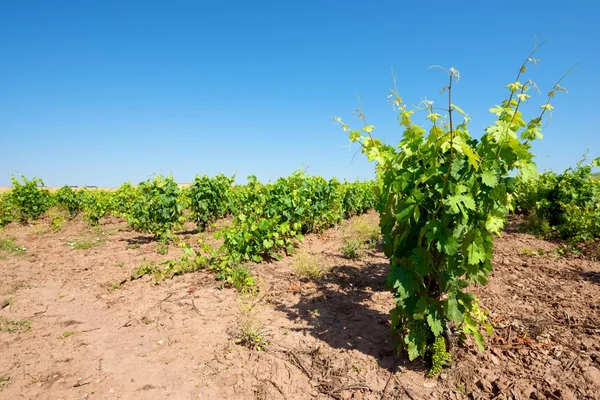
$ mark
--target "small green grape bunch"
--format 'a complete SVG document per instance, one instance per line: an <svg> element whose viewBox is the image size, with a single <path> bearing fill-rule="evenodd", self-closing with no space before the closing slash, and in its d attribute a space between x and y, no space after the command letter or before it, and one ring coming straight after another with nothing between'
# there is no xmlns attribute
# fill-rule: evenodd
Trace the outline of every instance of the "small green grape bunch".
<svg viewBox="0 0 600 400"><path fill-rule="evenodd" d="M445 338L441 335L435 338L434 342L430 345L431 359L432 364L429 371L428 375L431 377L436 376L446 366L451 362L451 354L447 351Z"/></svg>

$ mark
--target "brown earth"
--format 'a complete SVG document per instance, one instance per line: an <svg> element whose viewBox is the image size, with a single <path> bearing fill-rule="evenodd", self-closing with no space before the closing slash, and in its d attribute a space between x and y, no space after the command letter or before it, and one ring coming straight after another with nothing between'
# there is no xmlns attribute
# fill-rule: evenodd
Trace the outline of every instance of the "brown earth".
<svg viewBox="0 0 600 400"><path fill-rule="evenodd" d="M177 256L181 251L174 246L166 256L158 255L151 238L131 231L123 221L107 218L99 228L89 228L80 220L67 222L61 232L52 232L46 219L25 227L13 224L0 233L0 239L13 238L25 251L0 251L0 398L5 399L441 399L471 398L484 399L600 399L600 263L585 255L560 254L558 245L507 229L496 241L494 271L487 286L473 288L496 326L486 352L480 352L469 342L454 351L453 369L446 370L436 379L427 379L427 366L394 354L387 314L394 304L390 293L383 288L388 265L381 251L369 250L357 262L343 257L340 250L343 227L308 236L300 249L314 256L326 273L311 282L294 274L297 256L252 267L260 282L260 292L250 299L220 285L209 270L154 284L149 277L112 287L145 260L161 260ZM261 348L252 350L236 342L245 321L261 327L255 337ZM86 250L73 248L77 242L92 246ZM377 214L366 216L376 225ZM199 236L188 232L188 241Z"/></svg>

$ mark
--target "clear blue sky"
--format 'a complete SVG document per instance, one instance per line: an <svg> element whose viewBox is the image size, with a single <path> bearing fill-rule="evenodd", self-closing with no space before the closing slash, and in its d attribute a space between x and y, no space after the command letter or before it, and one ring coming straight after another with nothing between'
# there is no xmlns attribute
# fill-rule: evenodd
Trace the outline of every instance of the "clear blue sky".
<svg viewBox="0 0 600 400"><path fill-rule="evenodd" d="M359 95L370 124L376 125L376 134L389 142L398 142L401 132L386 96L392 87L391 68L397 73L400 93L410 105L426 98L443 101L437 92L447 82L442 72L428 69L432 64L458 68L462 77L455 89L455 102L472 116L472 135L478 137L491 119L488 109L506 97L505 85L514 79L519 66L534 45L534 37L549 40L538 53L541 63L530 75L545 93L570 66L580 61L582 65L563 82L570 92L555 99L555 112L542 140L534 145L539 168L560 171L576 162L589 146L591 155L600 155L600 134L598 130L600 38L599 8L593 1L457 1L269 1L0 1L0 186L7 186L14 171L43 178L48 186L79 185L117 186L125 181L140 182L155 173L173 174L179 182L190 182L196 174L238 173L239 182L252 173L264 181L287 175L304 164L312 174L350 179L371 177L373 169L360 155L349 165L356 148L349 149L347 136L330 118L335 115L359 125L351 116ZM537 102L525 109L526 115L533 116L544 96L537 96Z"/></svg>

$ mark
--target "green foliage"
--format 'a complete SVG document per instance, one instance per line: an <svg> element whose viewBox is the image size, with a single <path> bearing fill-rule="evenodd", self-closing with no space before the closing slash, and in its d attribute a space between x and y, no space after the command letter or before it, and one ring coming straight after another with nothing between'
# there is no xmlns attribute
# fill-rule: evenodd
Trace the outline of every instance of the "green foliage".
<svg viewBox="0 0 600 400"><path fill-rule="evenodd" d="M31 320L27 319L19 320L14 320L3 317L0 317L0 332L15 333L25 333L31 330Z"/></svg>
<svg viewBox="0 0 600 400"><path fill-rule="evenodd" d="M230 193L234 177L229 178L221 174L211 178L205 175L201 177L197 175L193 183L189 189L190 193L190 208L192 217L197 224L199 229L203 231L207 228L208 224L228 214L231 202Z"/></svg>
<svg viewBox="0 0 600 400"><path fill-rule="evenodd" d="M256 209L258 205L263 204L265 200L265 190L264 186L255 175L250 175L247 179L247 184L243 186L232 186L230 194L230 212L235 215L242 214L250 214Z"/></svg>
<svg viewBox="0 0 600 400"><path fill-rule="evenodd" d="M167 254L169 249L168 243L163 241L162 241L157 244L157 253L163 255Z"/></svg>
<svg viewBox="0 0 600 400"><path fill-rule="evenodd" d="M52 206L53 200L49 190L42 188L44 184L42 179L36 178L29 180L23 175L21 175L22 183L12 175L11 179L13 187L10 193L10 200L16 212L16 216L19 221L25 223L38 218L45 214L49 207Z"/></svg>
<svg viewBox="0 0 600 400"><path fill-rule="evenodd" d="M345 257L352 259L357 259L361 257L364 251L363 247L373 248L375 247L380 236L380 229L378 225L370 222L366 216L358 216L352 218L344 228L342 238L342 245L339 249Z"/></svg>
<svg viewBox="0 0 600 400"><path fill-rule="evenodd" d="M497 118L479 140L472 138L468 129L469 119L461 109L452 103L452 84L460 75L453 67L447 72L449 84L443 89L448 96L447 106L441 115L431 101L423 101L426 117L432 125L428 131L412 121L413 110L408 110L396 90L391 92L389 98L399 113L398 119L405 132L398 146L387 145L372 136L373 126L367 124L360 130L354 130L337 118L352 142L358 142L369 160L376 163L378 194L377 208L379 212L385 253L391 262L387 283L394 295L396 306L391 313L392 327L401 337L401 348L407 350L410 358L424 357L428 349L446 331L456 329L462 332L461 337L472 336L479 348L485 347L480 327L490 328L473 295L464 290L472 283L485 284L492 267L493 235L499 233L509 209L510 172L518 168L526 179L535 171L530 141L541 137L542 118L550 107L549 101L561 87L557 84L550 93L538 116L526 122L521 111L529 97L528 90L535 85L531 81L519 82L532 59L530 55L519 71L516 81L508 86L510 94L507 100L489 110ZM463 121L456 123L457 114L464 115ZM358 109L358 117L364 121L364 115Z"/></svg>
<svg viewBox="0 0 600 400"><path fill-rule="evenodd" d="M2 392L5 387L6 389L11 382L11 377L9 376L0 376L0 392Z"/></svg>
<svg viewBox="0 0 600 400"><path fill-rule="evenodd" d="M561 174L548 172L526 179L517 177L513 199L515 212L526 215L526 222L521 226L523 230L548 238L557 238L566 239L576 242L600 237L600 181L593 178L591 172L593 167L600 165L600 158L595 159L592 163L585 165L585 157L573 168L569 168Z"/></svg>
<svg viewBox="0 0 600 400"><path fill-rule="evenodd" d="M161 271L160 267L155 273L155 278L158 280L163 280L167 278L172 278L175 276L198 271L208 267L209 258L193 250L189 244L182 242L179 246L184 249L184 256L180 258L172 260L169 260L163 263L164 268Z"/></svg>
<svg viewBox="0 0 600 400"><path fill-rule="evenodd" d="M344 215L365 211L374 204L373 183L363 182L341 184L337 179L327 181L321 177L311 177L298 170L290 176L279 179L273 183L264 186L253 176L248 177L248 185L243 189L233 189L233 208L237 213L232 225L216 235L224 239L224 251L237 263L250 260L259 262L266 258L281 259L283 251L291 254L307 233L318 232L340 222ZM348 192L348 198L354 199L350 208L345 208L344 198Z"/></svg>
<svg viewBox="0 0 600 400"><path fill-rule="evenodd" d="M235 265L235 266L223 268L217 276L217 279L234 288L238 291L243 292L247 291L255 285L255 281L251 271L246 265Z"/></svg>
<svg viewBox="0 0 600 400"><path fill-rule="evenodd" d="M79 250L86 250L104 243L99 240L85 239L81 239L73 242L68 243L68 245L74 249Z"/></svg>
<svg viewBox="0 0 600 400"><path fill-rule="evenodd" d="M322 266L321 260L316 256L308 253L304 251L300 251L297 255L294 256L292 262L295 274L300 278L315 280L319 279L327 270Z"/></svg>
<svg viewBox="0 0 600 400"><path fill-rule="evenodd" d="M376 246L375 245L380 237L380 230L378 225L371 222L364 216L360 216L354 218L350 220L346 231L346 236L354 237L367 244L372 248Z"/></svg>
<svg viewBox="0 0 600 400"><path fill-rule="evenodd" d="M246 347L252 350L260 351L265 349L268 345L264 331L264 326L259 319L258 304L252 302L252 296L241 296L239 303L239 312L237 321L238 329L236 336L236 343Z"/></svg>
<svg viewBox="0 0 600 400"><path fill-rule="evenodd" d="M363 212L374 203L373 184L368 182L347 183L343 184L334 179L327 181L320 177L310 177L298 171L291 176L266 185L261 184L254 176L248 177L248 185L231 187L232 179L221 175L215 178L197 177L190 189L194 218L202 225L229 212L237 213L231 225L215 232L215 239L223 238L222 244L218 249L203 243L199 250L184 242L179 245L186 249L183 257L167 261L149 270L137 271L136 275L151 273L159 280L181 274L207 268L215 271L220 281L243 292L255 284L252 274L246 263L250 261L259 262L266 258L281 259L283 251L291 255L306 233L320 231L339 222L348 213ZM354 193L355 204L350 212L342 204L346 192Z"/></svg>
<svg viewBox="0 0 600 400"><path fill-rule="evenodd" d="M362 241L356 238L342 238L342 245L339 249L346 258L353 259L358 259L361 255L360 250L363 243Z"/></svg>
<svg viewBox="0 0 600 400"><path fill-rule="evenodd" d="M429 371L429 376L432 377L436 375L446 366L450 363L452 358L450 354L446 349L446 342L444 336L437 336L431 346L432 360L432 365Z"/></svg>
<svg viewBox="0 0 600 400"><path fill-rule="evenodd" d="M132 218L132 215L134 206L140 197L140 192L128 182L123 184L115 191L113 196L114 200L114 205L113 214L119 217L126 219Z"/></svg>
<svg viewBox="0 0 600 400"><path fill-rule="evenodd" d="M16 239L12 238L0 238L0 251L6 251L11 252L20 253L25 251L25 248L16 244Z"/></svg>
<svg viewBox="0 0 600 400"><path fill-rule="evenodd" d="M90 224L94 226L99 224L100 219L111 212L115 206L113 193L105 190L98 190L94 189L90 190L81 190L81 199L83 207L85 220Z"/></svg>
<svg viewBox="0 0 600 400"><path fill-rule="evenodd" d="M53 232L58 232L62 230L63 226L63 222L64 222L66 218L64 215L60 214L55 214L51 213L50 216L50 226Z"/></svg>
<svg viewBox="0 0 600 400"><path fill-rule="evenodd" d="M184 186L179 189L178 201L181 205L183 218L182 221L185 222L192 220L191 213L189 210L191 210L191 204L192 200L191 197L191 190L190 186Z"/></svg>
<svg viewBox="0 0 600 400"><path fill-rule="evenodd" d="M54 194L55 204L64 209L68 211L71 218L76 216L81 210L83 206L82 192L73 190L71 187L65 185L58 190Z"/></svg>
<svg viewBox="0 0 600 400"><path fill-rule="evenodd" d="M157 176L139 184L137 189L127 182L114 192L99 190L74 190L67 186L60 188L53 197L57 205L68 212L72 218L82 211L89 224L97 225L102 217L110 213L127 219L132 228L139 232L152 233L160 242L157 249L162 255L168 251L168 241L173 238L173 231L184 223L183 208L189 207L190 215L202 230L210 223L229 214L235 215L232 225L216 233L216 238L223 238L223 245L216 249L206 244L199 249L192 249L190 245L182 243L185 253L183 257L157 264L145 264L134 270L131 280L151 273L159 281L169 277L206 268L213 269L224 284L243 291L255 284L253 275L245 262L259 262L266 258L281 259L283 252L291 255L307 233L318 232L340 222L344 217L359 214L374 206L376 199L373 182L340 183L337 179L326 180L320 177L312 177L298 171L290 176L265 185L252 175L245 186L232 186L233 178L220 175L213 178L197 176L190 188L180 189L172 177ZM13 194L18 191L0 197L0 222L5 224L11 221L16 209L28 210L28 204L15 204ZM42 180L25 181L29 197L45 193L37 187ZM68 244L77 249L88 249L97 242L79 240ZM60 230L63 217L54 217L51 222L53 229Z"/></svg>
<svg viewBox="0 0 600 400"><path fill-rule="evenodd" d="M150 233L154 234L155 239L162 241L167 241L171 239L173 229L179 227L183 221L182 212L183 207L179 200L179 187L172 176L157 176L144 182L140 183L137 189L139 194L134 203L128 220L132 228L139 232Z"/></svg>
<svg viewBox="0 0 600 400"><path fill-rule="evenodd" d="M346 216L347 217L360 214L375 207L377 199L377 195L373 187L373 182L357 182L353 184L345 184L342 189L341 193L343 200L343 209Z"/></svg>
<svg viewBox="0 0 600 400"><path fill-rule="evenodd" d="M4 227L11 222L16 218L16 212L14 204L10 192L6 193L0 193L0 228Z"/></svg>
<svg viewBox="0 0 600 400"><path fill-rule="evenodd" d="M427 322L423 319L412 319L408 318L405 322L401 330L405 347L411 361L419 357L424 357L428 349L428 343L433 336L431 331L427 325Z"/></svg>
<svg viewBox="0 0 600 400"><path fill-rule="evenodd" d="M279 259L281 258L280 250L288 246L294 248L304 238L300 233L300 224L296 223L290 227L289 221L281 221L281 217L276 217L272 219L266 218L257 213L249 216L242 214L236 217L232 226L225 228L221 231L216 233L215 237L224 239L224 249L231 257L235 264L251 260L257 262L261 262L265 257Z"/></svg>
<svg viewBox="0 0 600 400"><path fill-rule="evenodd" d="M135 280L140 278L146 275L152 274L158 271L159 269L157 265L154 261L148 260L144 260L141 265L133 270L130 277L130 280Z"/></svg>
<svg viewBox="0 0 600 400"><path fill-rule="evenodd" d="M104 190L90 189L74 190L68 186L64 186L54 193L54 197L55 203L60 207L68 211L71 218L83 211L84 216L87 222L91 225L98 225L100 219L112 211L116 206L114 193Z"/></svg>
<svg viewBox="0 0 600 400"><path fill-rule="evenodd" d="M200 250L193 249L188 243L182 242L178 245L184 249L184 256L159 263L152 261L144 261L141 266L134 269L129 278L115 284L117 287L130 280L138 279L146 275L153 275L155 281L159 282L167 279L171 279L176 276L209 268L213 270L217 273L217 279L239 291L247 291L256 284L249 269L243 265L235 265L231 263L229 259L217 250L214 250L209 244L204 244Z"/></svg>

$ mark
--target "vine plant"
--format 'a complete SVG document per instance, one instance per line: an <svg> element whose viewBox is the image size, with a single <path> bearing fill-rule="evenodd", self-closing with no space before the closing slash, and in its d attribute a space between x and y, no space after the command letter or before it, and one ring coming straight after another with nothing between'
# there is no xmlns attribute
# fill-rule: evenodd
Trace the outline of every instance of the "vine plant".
<svg viewBox="0 0 600 400"><path fill-rule="evenodd" d="M334 118L349 135L350 140L361 144L363 153L375 164L378 189L378 206L385 253L391 262L387 283L393 293L396 306L391 312L392 329L400 339L399 349L406 350L411 361L421 356L431 360L430 375L436 375L450 360L450 350L457 332L460 341L471 335L480 349L484 348L483 327L491 334L491 327L477 299L464 289L474 283L485 284L492 267L493 235L498 234L503 226L509 205L510 172L517 169L525 178L537 172L530 146L533 140L542 138L541 129L544 115L553 108L550 102L557 92L564 90L558 82L548 94L548 100L541 107L541 113L526 122L520 109L530 98L529 91L536 86L531 80L521 81L529 63L538 62L533 57L538 45L520 67L516 80L506 86L511 94L501 104L489 110L497 117L479 140L472 138L468 130L469 116L452 102L453 84L461 77L455 68L447 69L448 83L441 91L447 93L447 108L436 108L431 100L422 102L431 126L428 132L411 120L415 111L407 109L396 88L387 96L399 114L398 118L405 131L397 147L390 146L372 136L374 126L368 125L360 108L355 113L365 123L361 130L353 130L338 117ZM464 117L457 123L457 113Z"/></svg>

